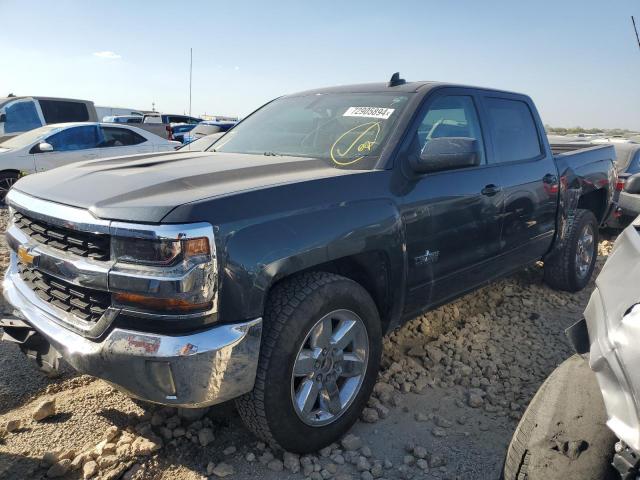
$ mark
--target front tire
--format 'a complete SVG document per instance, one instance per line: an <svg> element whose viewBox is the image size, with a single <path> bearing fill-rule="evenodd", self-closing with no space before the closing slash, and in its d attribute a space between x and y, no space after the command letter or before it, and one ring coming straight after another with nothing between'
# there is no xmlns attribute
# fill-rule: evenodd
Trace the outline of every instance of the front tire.
<svg viewBox="0 0 640 480"><path fill-rule="evenodd" d="M564 244L560 250L545 258L544 267L544 279L547 284L554 289L575 292L582 290L588 284L593 272L597 256L598 240L598 223L593 213L588 210L578 209L570 219Z"/></svg>
<svg viewBox="0 0 640 480"><path fill-rule="evenodd" d="M317 451L342 437L358 418L370 395L377 377L381 353L381 324L375 303L365 289L350 279L326 272L310 272L283 281L275 287L269 297L265 311L262 343L255 385L253 391L236 400L238 410L248 428L257 436L277 448L299 453L307 453Z"/></svg>
<svg viewBox="0 0 640 480"><path fill-rule="evenodd" d="M9 171L0 172L0 205L5 205L5 198L8 192L13 185L19 178L19 174L16 172Z"/></svg>

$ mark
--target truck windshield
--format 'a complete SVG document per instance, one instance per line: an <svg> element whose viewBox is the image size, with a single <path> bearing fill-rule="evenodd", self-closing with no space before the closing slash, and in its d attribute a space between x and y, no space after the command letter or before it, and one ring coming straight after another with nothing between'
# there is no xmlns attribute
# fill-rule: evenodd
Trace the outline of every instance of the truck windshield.
<svg viewBox="0 0 640 480"><path fill-rule="evenodd" d="M305 157L326 160L337 166L360 166L372 164L362 160L378 157L386 140L406 105L410 94L372 93L328 93L280 98L266 105L239 124L222 139L211 147L211 151L249 154Z"/></svg>

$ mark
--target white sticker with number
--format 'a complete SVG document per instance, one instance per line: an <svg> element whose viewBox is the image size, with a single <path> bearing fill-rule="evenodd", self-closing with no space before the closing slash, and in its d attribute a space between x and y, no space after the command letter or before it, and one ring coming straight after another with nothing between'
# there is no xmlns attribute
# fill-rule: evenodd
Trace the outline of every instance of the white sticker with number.
<svg viewBox="0 0 640 480"><path fill-rule="evenodd" d="M396 109L391 108L371 107L349 107L342 116L351 117L361 117L383 119L385 120L389 118Z"/></svg>

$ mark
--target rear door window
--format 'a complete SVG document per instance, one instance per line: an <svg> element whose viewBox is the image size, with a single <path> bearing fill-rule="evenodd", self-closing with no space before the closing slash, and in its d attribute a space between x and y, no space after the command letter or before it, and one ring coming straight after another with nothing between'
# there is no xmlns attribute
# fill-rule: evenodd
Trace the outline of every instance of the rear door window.
<svg viewBox="0 0 640 480"><path fill-rule="evenodd" d="M4 125L4 129L5 133L12 133L25 132L42 126L42 122L40 118L34 101L30 100L23 100L10 103L5 107L5 113L6 119Z"/></svg>
<svg viewBox="0 0 640 480"><path fill-rule="evenodd" d="M102 133L102 140L99 145L99 147L130 146L137 145L146 141L144 137L133 131L128 129L115 127L101 127Z"/></svg>
<svg viewBox="0 0 640 480"><path fill-rule="evenodd" d="M535 120L527 103L523 101L500 98L485 98L485 104L494 146L495 158L491 159L493 163L500 163L533 159L540 156L542 152Z"/></svg>
<svg viewBox="0 0 640 480"><path fill-rule="evenodd" d="M39 100L40 105L46 124L70 122L80 122L89 121L89 112L85 103L69 101L49 100Z"/></svg>
<svg viewBox="0 0 640 480"><path fill-rule="evenodd" d="M54 152L59 151L70 151L96 148L98 144L98 134L96 126L91 125L68 128L62 131L52 135L46 139L46 142L52 145Z"/></svg>
<svg viewBox="0 0 640 480"><path fill-rule="evenodd" d="M188 121L188 117L184 116L169 116L168 119L168 123L187 123Z"/></svg>

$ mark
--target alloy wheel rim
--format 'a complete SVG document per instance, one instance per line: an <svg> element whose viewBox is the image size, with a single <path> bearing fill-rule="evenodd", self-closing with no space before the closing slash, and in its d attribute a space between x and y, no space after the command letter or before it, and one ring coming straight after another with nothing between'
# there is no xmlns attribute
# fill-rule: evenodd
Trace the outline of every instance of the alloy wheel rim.
<svg viewBox="0 0 640 480"><path fill-rule="evenodd" d="M578 240L578 243L576 251L576 267L578 275L583 279L588 274L594 255L594 233L591 225L585 225Z"/></svg>
<svg viewBox="0 0 640 480"><path fill-rule="evenodd" d="M291 397L297 415L305 424L316 427L328 425L338 419L350 406L360 390L365 376L369 353L369 342L365 324L355 312L343 309L333 311L322 317L309 331L297 353L291 379Z"/></svg>
<svg viewBox="0 0 640 480"><path fill-rule="evenodd" d="M1 180L0 181L0 200L4 201L5 198L8 192L13 185L17 180L18 179L14 178L8 177L10 178L5 178Z"/></svg>

